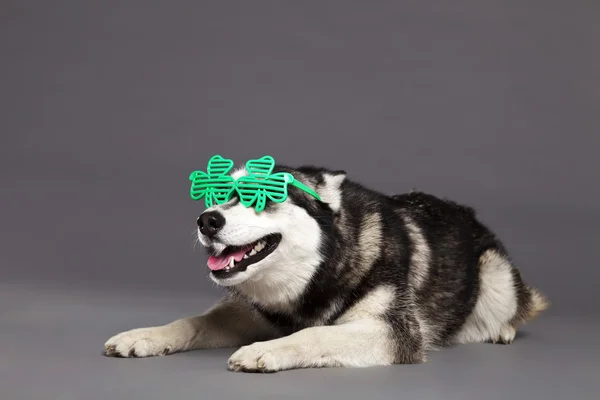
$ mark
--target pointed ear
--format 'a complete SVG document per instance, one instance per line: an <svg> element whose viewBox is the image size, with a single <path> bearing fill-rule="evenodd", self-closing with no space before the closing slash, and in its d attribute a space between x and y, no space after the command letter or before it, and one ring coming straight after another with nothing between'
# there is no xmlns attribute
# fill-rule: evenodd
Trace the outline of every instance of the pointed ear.
<svg viewBox="0 0 600 400"><path fill-rule="evenodd" d="M342 185L346 177L346 171L334 171L332 172L324 172L322 176L324 180L317 186L317 192L324 203L328 204L331 209L336 213L340 210L342 201Z"/></svg>

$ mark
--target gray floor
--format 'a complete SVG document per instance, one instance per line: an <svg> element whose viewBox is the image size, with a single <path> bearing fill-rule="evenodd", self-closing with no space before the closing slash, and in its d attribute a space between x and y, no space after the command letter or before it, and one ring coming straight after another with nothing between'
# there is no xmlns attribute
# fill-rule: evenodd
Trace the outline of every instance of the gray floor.
<svg viewBox="0 0 600 400"><path fill-rule="evenodd" d="M0 335L0 386L3 400L134 399L271 398L351 398L373 399L386 398L467 400L472 399L597 399L600 388L599 352L597 343L600 336L600 320L545 316L526 327L512 346L486 344L459 346L433 353L428 363L417 366L399 366L364 369L332 369L291 371L265 375L231 373L224 368L231 349L199 351L151 359L111 359L101 354L104 341L113 334L125 329L161 323L202 310L214 300L200 295L175 295L142 290L133 291L16 284L2 284L0 288L0 312L2 316Z"/></svg>

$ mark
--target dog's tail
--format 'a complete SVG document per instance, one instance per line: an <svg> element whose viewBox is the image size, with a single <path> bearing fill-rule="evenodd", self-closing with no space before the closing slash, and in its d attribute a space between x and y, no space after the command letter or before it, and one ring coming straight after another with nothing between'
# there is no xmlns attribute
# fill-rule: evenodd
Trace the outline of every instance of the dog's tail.
<svg viewBox="0 0 600 400"><path fill-rule="evenodd" d="M548 300L537 288L530 286L525 286L526 296L521 315L524 322L533 320L550 306L550 302Z"/></svg>

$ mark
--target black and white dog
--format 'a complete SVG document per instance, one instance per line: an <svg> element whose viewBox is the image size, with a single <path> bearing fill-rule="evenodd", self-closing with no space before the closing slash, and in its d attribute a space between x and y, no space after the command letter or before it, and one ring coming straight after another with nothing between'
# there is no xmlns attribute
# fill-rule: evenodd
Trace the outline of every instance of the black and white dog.
<svg viewBox="0 0 600 400"><path fill-rule="evenodd" d="M235 198L225 204L209 207L198 219L200 241L211 254L208 263L211 279L226 289L225 298L202 315L178 320L163 326L136 329L116 335L105 343L106 355L121 357L146 357L204 348L241 347L228 360L230 370L271 372L289 369L315 367L357 367L424 362L428 350L458 343L490 342L511 343L519 326L547 308L548 302L535 288L525 285L502 244L490 230L477 220L473 209L420 192L389 196L368 189L347 179L344 172L308 167L293 169L277 166L274 172L288 172L318 193L322 202L296 188L289 187L289 198L283 203L269 202L262 213L246 207ZM247 173L243 169L231 173L235 179Z"/></svg>

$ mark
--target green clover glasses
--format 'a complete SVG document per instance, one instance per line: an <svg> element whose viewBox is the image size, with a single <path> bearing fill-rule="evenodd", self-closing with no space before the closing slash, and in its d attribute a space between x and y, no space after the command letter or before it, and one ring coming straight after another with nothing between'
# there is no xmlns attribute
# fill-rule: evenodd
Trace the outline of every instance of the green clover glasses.
<svg viewBox="0 0 600 400"><path fill-rule="evenodd" d="M241 202L245 207L254 207L257 212L263 211L268 200L278 203L284 202L288 196L288 185L294 186L321 201L319 195L314 191L294 178L292 174L286 172L272 173L276 163L272 157L267 155L260 158L247 161L246 166L247 175L234 180L229 174L234 165L232 160L223 158L219 155L215 155L208 161L207 172L195 171L190 174L189 178L191 182L190 195L193 200L199 200L204 197L207 209L215 204L222 204L228 202L236 192Z"/></svg>

